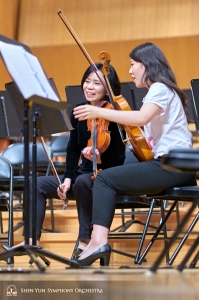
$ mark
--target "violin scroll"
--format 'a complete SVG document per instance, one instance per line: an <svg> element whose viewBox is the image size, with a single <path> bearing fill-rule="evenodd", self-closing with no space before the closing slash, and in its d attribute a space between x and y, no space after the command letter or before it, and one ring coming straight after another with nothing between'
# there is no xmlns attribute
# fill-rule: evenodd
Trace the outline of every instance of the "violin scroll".
<svg viewBox="0 0 199 300"><path fill-rule="evenodd" d="M101 53L100 51L99 58L99 59L103 61L103 73L106 77L107 76L111 73L110 72L108 68L109 64L110 65L111 58L109 54L110 53L105 52L107 51L102 51Z"/></svg>

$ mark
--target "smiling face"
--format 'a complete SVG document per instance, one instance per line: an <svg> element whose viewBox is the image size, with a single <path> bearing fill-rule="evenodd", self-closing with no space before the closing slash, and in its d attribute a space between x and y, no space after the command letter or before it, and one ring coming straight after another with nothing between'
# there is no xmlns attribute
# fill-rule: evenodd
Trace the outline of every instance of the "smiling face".
<svg viewBox="0 0 199 300"><path fill-rule="evenodd" d="M141 88L144 87L143 80L145 71L145 67L142 63L134 61L132 58L130 61L131 66L129 72L130 73L137 88Z"/></svg>
<svg viewBox="0 0 199 300"><path fill-rule="evenodd" d="M102 101L107 93L107 92L104 86L95 72L93 72L89 74L89 75L86 79L83 84L83 88L84 94L87 100L88 101L89 101L91 105L95 105L99 102Z"/></svg>

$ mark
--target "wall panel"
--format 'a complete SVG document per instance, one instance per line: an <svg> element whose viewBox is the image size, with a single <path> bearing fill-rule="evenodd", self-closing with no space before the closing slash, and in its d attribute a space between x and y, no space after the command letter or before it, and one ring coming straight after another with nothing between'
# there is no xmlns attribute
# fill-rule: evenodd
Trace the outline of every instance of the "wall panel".
<svg viewBox="0 0 199 300"><path fill-rule="evenodd" d="M83 73L88 64L80 50L57 14L57 10L61 8L78 36L94 61L98 61L98 53L104 49L110 53L112 60L112 64L116 67L121 81L127 81L131 79L128 73L129 65L129 52L134 46L145 41L154 41L165 53L175 72L181 88L189 88L191 78L199 78L198 59L199 37L199 24L198 20L199 0L169 0L165 1L153 0L94 0L74 0L70 1L62 0L0 0L0 11L4 18L0 25L1 34L17 39L21 42L27 44L38 57L49 77L54 78L63 100L65 98L64 85L79 84ZM0 89L4 89L5 82L12 81L0 59ZM19 19L16 18L20 7ZM18 32L18 37L14 34Z"/></svg>
<svg viewBox="0 0 199 300"><path fill-rule="evenodd" d="M59 46L39 48L31 48L34 54L39 57L46 72L49 77L53 77L63 100L65 100L65 94L64 87L67 85L71 85L80 84L83 73L88 66L88 63L84 56L77 45L69 45L67 46ZM169 62L175 73L179 85L182 89L186 89L190 88L190 80L193 78L199 78L198 56L199 36L189 37L163 39L151 39L151 41L157 44L164 52ZM131 78L129 74L129 54L132 48L143 42L149 41L147 40L135 40L133 41L89 44L85 45L88 52L94 62L99 61L98 56L101 51L107 51L111 57L111 63L116 69L121 81L131 81Z"/></svg>
<svg viewBox="0 0 199 300"><path fill-rule="evenodd" d="M111 41L128 40L134 40L148 38L158 38L197 35L199 33L199 24L198 20L199 4L199 0L169 0L165 1L155 0L97 0L86 0L82 1L78 0L69 1L63 0L38 0L34 1L30 0L21 0L21 8L19 32L19 40L31 46L41 46L70 44L74 42L64 25L57 15L57 11L60 7L73 28L83 43L91 43Z"/></svg>
<svg viewBox="0 0 199 300"><path fill-rule="evenodd" d="M0 13L1 17L0 28L0 34L4 35L10 38L15 38L15 40L17 36L18 24L18 10L19 0L0 0Z"/></svg>

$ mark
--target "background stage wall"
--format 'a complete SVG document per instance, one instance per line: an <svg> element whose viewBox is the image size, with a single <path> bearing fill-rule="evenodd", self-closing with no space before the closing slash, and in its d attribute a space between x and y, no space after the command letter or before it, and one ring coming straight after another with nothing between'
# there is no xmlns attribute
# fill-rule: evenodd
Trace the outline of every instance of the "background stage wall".
<svg viewBox="0 0 199 300"><path fill-rule="evenodd" d="M111 62L116 69L121 81L132 81L129 72L129 53L135 45L148 41L155 42L164 52L176 75L179 86L183 89L189 89L191 78L199 78L199 24L198 20L199 10L199 0L92 0L23 0L0 0L0 11L1 15L0 34L17 40L29 46L33 54L37 56L46 72L48 77L53 77L62 99L66 100L65 85L79 85L84 71L88 65L87 61L57 14L58 9L61 9L91 57L94 62L99 61L98 56L101 51L107 51L111 57ZM1 60L0 60L0 90L4 89L5 83L12 81Z"/></svg>

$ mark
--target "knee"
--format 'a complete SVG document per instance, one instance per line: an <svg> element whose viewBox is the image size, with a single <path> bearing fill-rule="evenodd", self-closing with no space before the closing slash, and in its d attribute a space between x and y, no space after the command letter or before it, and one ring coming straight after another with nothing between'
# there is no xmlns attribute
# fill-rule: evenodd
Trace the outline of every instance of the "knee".
<svg viewBox="0 0 199 300"><path fill-rule="evenodd" d="M83 174L85 175L81 175L77 177L74 185L74 192L75 196L77 196L79 195L92 193L92 189L93 183L91 179L90 174Z"/></svg>
<svg viewBox="0 0 199 300"><path fill-rule="evenodd" d="M76 179L74 186L74 191L75 195L80 192L81 192L84 187L85 187L85 183L84 178L83 178L80 176L79 175Z"/></svg>
<svg viewBox="0 0 199 300"><path fill-rule="evenodd" d="M45 197L46 198L48 194L49 190L49 187L46 181L46 177L41 176L37 178L37 191L38 195L41 195Z"/></svg>
<svg viewBox="0 0 199 300"><path fill-rule="evenodd" d="M98 184L106 183L104 184L108 183L108 181L109 177L106 177L106 172L103 171L103 174L102 172L98 173L97 177L95 179L95 185L100 185Z"/></svg>
<svg viewBox="0 0 199 300"><path fill-rule="evenodd" d="M37 177L37 188L38 190L42 188L43 186L44 181L42 177L41 175L41 177Z"/></svg>

